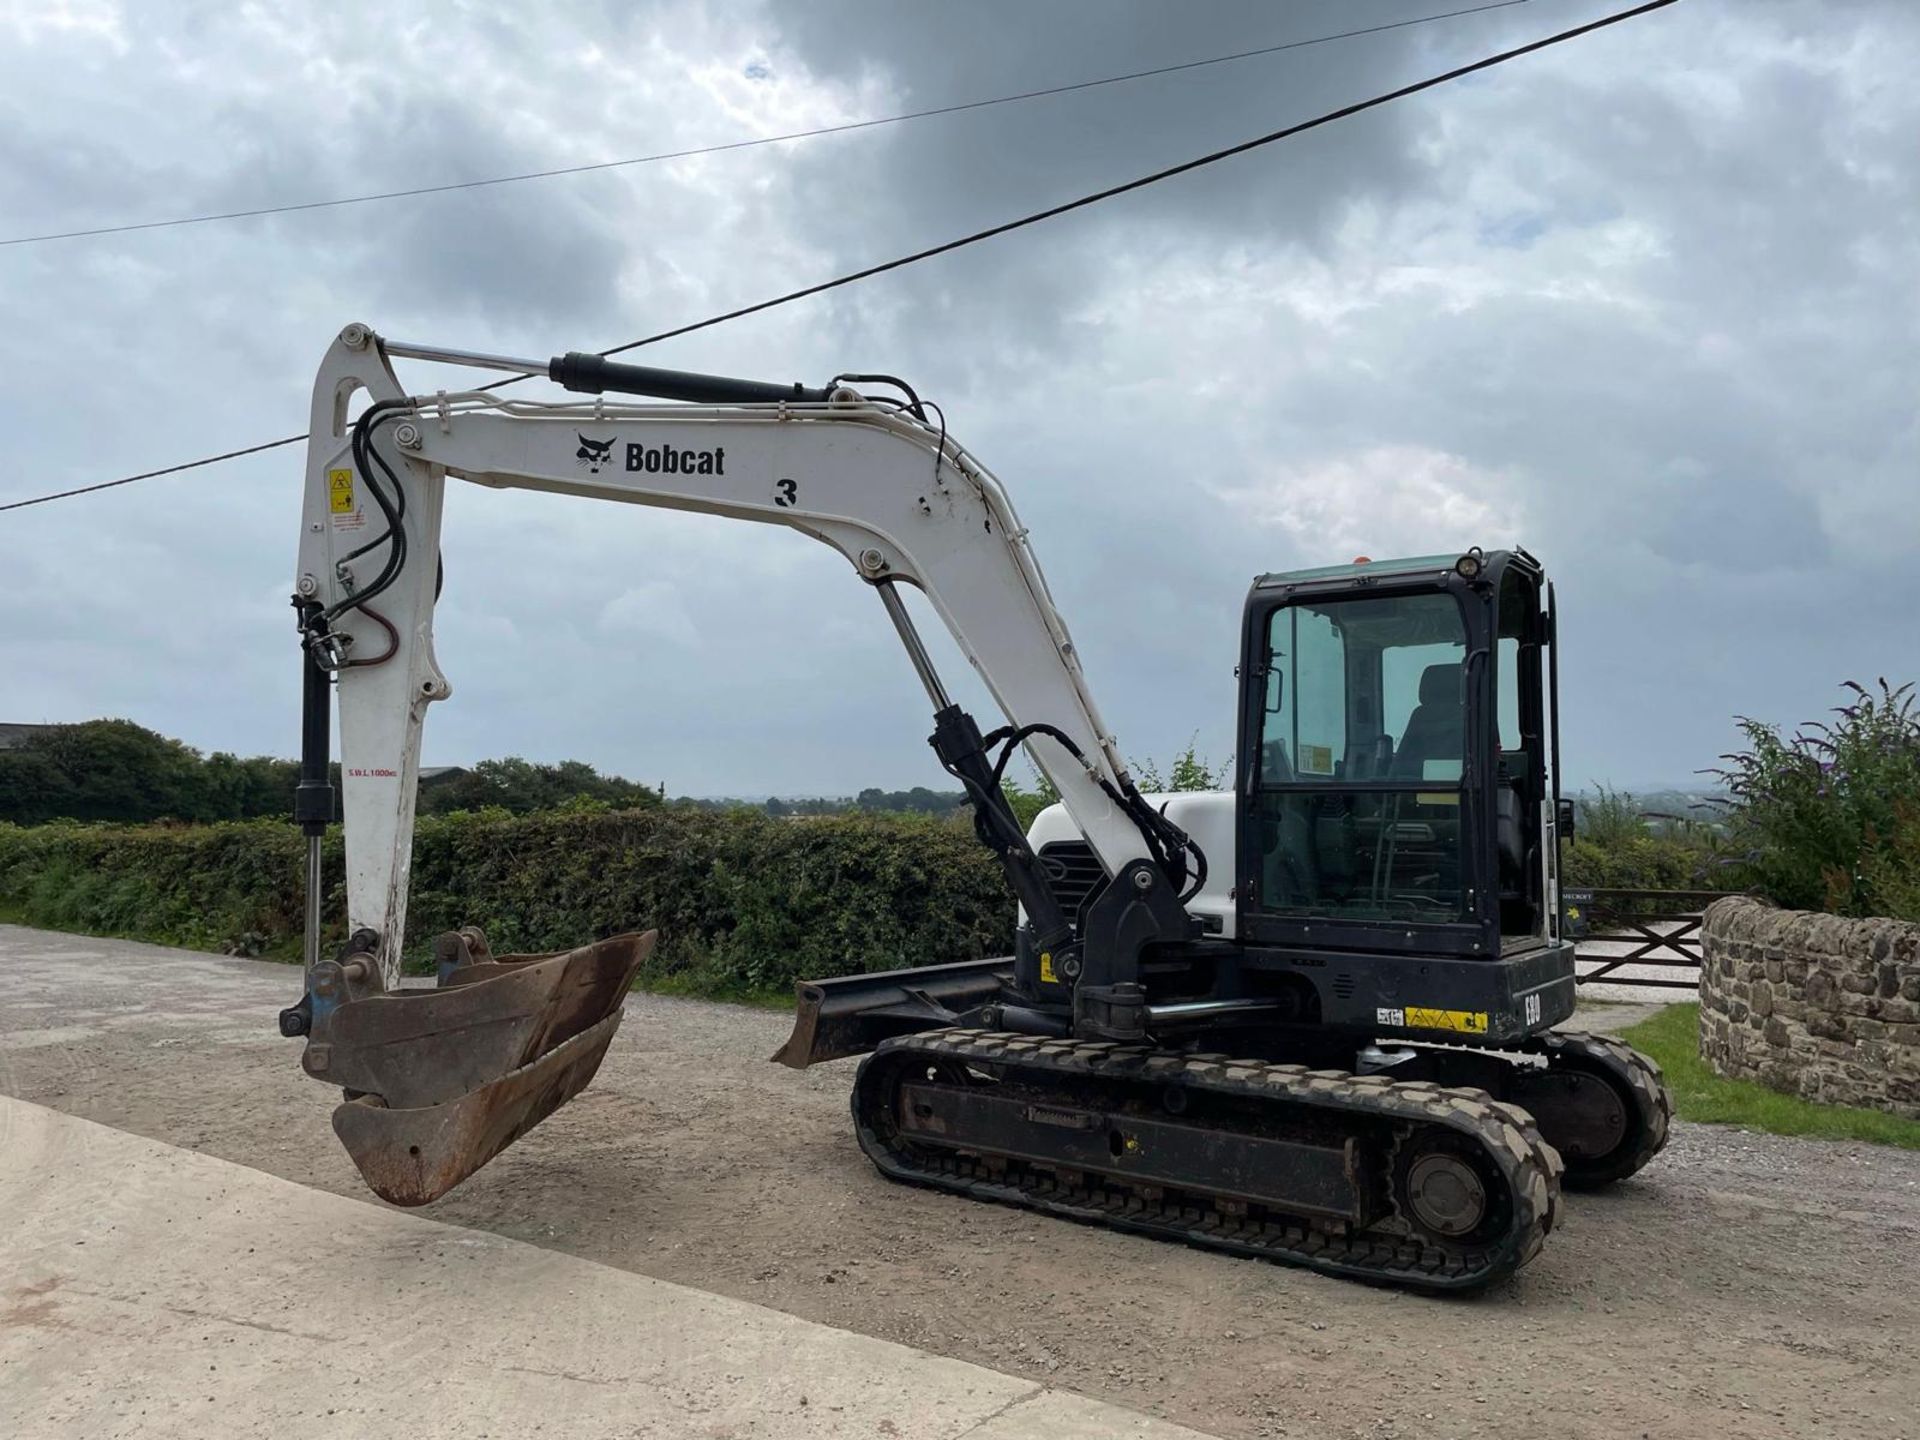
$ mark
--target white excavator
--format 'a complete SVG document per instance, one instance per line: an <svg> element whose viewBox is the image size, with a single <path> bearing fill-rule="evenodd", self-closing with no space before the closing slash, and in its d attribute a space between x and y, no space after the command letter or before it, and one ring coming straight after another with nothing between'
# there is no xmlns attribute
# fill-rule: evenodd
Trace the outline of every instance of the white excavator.
<svg viewBox="0 0 1920 1440"><path fill-rule="evenodd" d="M650 369L574 352L543 362L390 341L355 323L329 349L315 382L295 597L305 685L299 819L308 838L305 995L280 1016L283 1034L305 1037L304 1070L344 1091L333 1125L371 1189L400 1205L434 1201L582 1089L604 1056L653 932L596 938L560 955L494 957L474 926L434 939L437 985L400 984L422 722L453 690L433 651L446 480L677 509L787 526L834 547L878 596L931 700L935 755L971 799L976 834L999 857L1019 911L1009 955L802 983L793 1035L774 1058L795 1066L863 1055L851 1097L858 1143L893 1179L1342 1276L1436 1291L1482 1288L1537 1254L1567 1187L1604 1185L1637 1172L1664 1145L1672 1101L1655 1065L1616 1040L1553 1029L1574 1011L1573 945L1561 935L1557 855L1572 815L1559 794L1553 600L1541 565L1523 550L1455 553L1258 577L1250 589L1239 644L1239 760L1231 793L1141 795L1095 705L1076 649L1005 489L901 380L848 374L811 388ZM989 732L949 698L898 590L921 590L1005 715ZM546 377L581 399L520 400L489 389L411 394L395 376L396 359ZM320 838L332 817L330 699L338 693L347 938L324 954ZM1023 749L1061 798L1023 834L1001 793L1006 764Z"/></svg>

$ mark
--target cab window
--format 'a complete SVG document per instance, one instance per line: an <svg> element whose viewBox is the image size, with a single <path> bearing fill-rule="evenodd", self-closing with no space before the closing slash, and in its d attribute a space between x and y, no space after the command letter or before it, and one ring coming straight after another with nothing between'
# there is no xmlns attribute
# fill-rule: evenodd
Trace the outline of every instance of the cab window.
<svg viewBox="0 0 1920 1440"><path fill-rule="evenodd" d="M1461 823L1466 733L1466 626L1457 601L1447 592L1375 596L1282 606L1269 619L1259 776L1254 802L1260 857L1260 906L1277 912L1362 918L1447 921L1465 918Z"/></svg>

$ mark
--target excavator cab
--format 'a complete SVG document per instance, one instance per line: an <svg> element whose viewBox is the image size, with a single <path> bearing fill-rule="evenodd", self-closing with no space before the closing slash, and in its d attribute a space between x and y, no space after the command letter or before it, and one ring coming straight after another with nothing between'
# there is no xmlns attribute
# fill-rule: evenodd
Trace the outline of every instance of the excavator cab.
<svg viewBox="0 0 1920 1440"><path fill-rule="evenodd" d="M1480 552L1264 576L1251 590L1246 616L1242 734L1249 770L1239 856L1243 940L1398 951L1411 937L1421 948L1455 956L1495 955L1552 944L1558 938L1556 846L1556 730L1551 705L1551 614L1542 567L1524 551Z"/></svg>
<svg viewBox="0 0 1920 1440"><path fill-rule="evenodd" d="M1466 1037L1486 1046L1522 1044L1574 1010L1574 945L1560 934L1558 844L1571 825L1559 796L1551 588L1539 562L1525 551L1473 551L1260 576L1249 589L1243 631L1236 791L1153 796L1154 808L1203 843L1211 862L1204 886L1183 901L1193 929L1159 928L1132 973L1151 1034L1235 1053L1258 1049L1346 1064L1368 1042ZM1014 957L879 975L851 975L802 985L795 1034L777 1058L798 1066L868 1051L892 1035L986 1017L1044 1034L1082 1028L1059 998L1067 966L1088 963L1101 900L1116 888L1064 806L1038 818L1030 838L1080 949L1049 964L1031 914L1023 913Z"/></svg>

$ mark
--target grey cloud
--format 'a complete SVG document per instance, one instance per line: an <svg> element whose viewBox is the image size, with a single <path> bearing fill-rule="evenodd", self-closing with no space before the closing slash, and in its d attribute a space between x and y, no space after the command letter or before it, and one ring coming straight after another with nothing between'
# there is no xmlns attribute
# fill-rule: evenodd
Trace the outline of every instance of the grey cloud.
<svg viewBox="0 0 1920 1440"><path fill-rule="evenodd" d="M1235 625L1252 574L1331 560L1335 541L1445 529L1429 490L1395 483L1391 456L1481 491L1488 526L1546 556L1566 607L1567 759L1577 778L1680 779L1731 742L1733 712L1789 721L1820 709L1839 679L1916 673L1916 574L1916 108L1906 76L1920 16L1895 4L1698 4L1091 213L655 351L654 363L818 381L839 368L896 370L946 405L954 430L1009 482L1127 752L1164 756L1194 733L1216 758L1231 748ZM596 347L796 286L1251 134L1600 9L1537 6L1116 89L771 150L423 201L0 253L1 499L303 428L312 365L340 322L507 353ZM1349 26L1355 6L717 7L689 4L471 8L401 41L373 7L301 12L267 38L223 7L139 19L124 56L73 37L0 53L0 204L23 229L532 168L788 127L793 117L937 104ZM822 546L772 530L455 487L439 648L457 691L428 726L433 759L567 754L694 793L936 783L922 698L872 598ZM0 519L0 657L11 720L125 713L209 747L292 749L295 655L280 592L292 559L298 449ZM1366 481L1312 521L1264 524L1222 493L1319 472ZM942 669L971 703L987 706L965 663L941 642ZM652 597L658 624L601 625Z"/></svg>

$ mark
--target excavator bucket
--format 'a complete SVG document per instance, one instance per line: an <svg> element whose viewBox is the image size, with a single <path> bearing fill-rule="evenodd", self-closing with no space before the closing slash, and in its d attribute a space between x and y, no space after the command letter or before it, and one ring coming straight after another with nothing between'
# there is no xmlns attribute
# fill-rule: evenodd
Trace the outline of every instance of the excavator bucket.
<svg viewBox="0 0 1920 1440"><path fill-rule="evenodd" d="M332 1116L335 1130L370 1189L391 1203L412 1207L439 1199L590 1084L620 1022L622 1002L637 970L652 951L658 933L628 934L552 955L492 957L480 932L468 928L437 939L438 988L384 992L339 1004L314 1026L304 1065L309 1075L344 1087L347 1098Z"/></svg>

